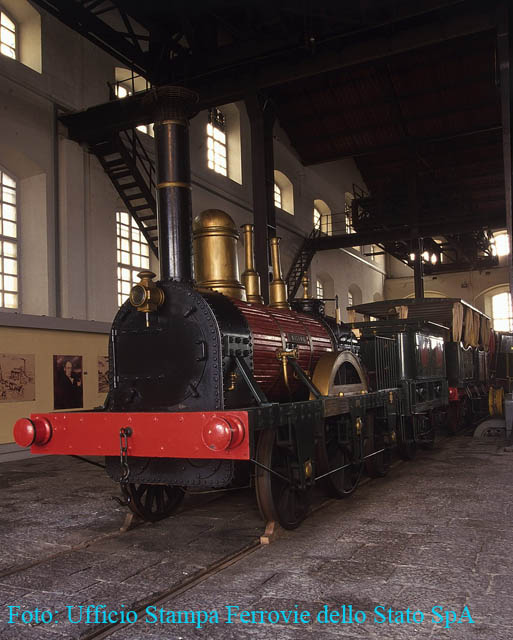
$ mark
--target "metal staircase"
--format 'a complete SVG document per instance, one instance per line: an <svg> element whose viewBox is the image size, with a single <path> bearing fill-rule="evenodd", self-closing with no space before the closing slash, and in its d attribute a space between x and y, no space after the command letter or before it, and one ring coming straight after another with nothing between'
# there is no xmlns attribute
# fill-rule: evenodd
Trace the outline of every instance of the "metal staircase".
<svg viewBox="0 0 513 640"><path fill-rule="evenodd" d="M96 155L106 173L109 177L130 214L136 222L154 254L158 257L158 244L157 211L155 197L155 169L154 164L141 141L136 130L132 129L112 134L109 139L90 145L90 151Z"/></svg>
<svg viewBox="0 0 513 640"><path fill-rule="evenodd" d="M307 271L316 252L314 245L314 241L320 237L321 233L321 229L319 224L319 228L314 227L309 235L304 241L297 254L286 277L286 281L289 301L295 298L297 292L301 284L303 276Z"/></svg>

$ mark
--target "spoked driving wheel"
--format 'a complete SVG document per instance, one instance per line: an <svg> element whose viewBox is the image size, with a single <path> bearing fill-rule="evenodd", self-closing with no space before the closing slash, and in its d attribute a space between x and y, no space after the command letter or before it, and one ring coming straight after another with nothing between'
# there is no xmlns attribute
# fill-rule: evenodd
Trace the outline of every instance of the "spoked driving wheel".
<svg viewBox="0 0 513 640"><path fill-rule="evenodd" d="M264 521L278 521L283 528L292 529L297 527L305 517L308 511L310 490L306 489L300 489L295 481L292 467L294 461L284 448L278 446L276 439L276 432L270 429L261 432L258 441L256 459L260 466L256 466L256 473L255 482L258 505Z"/></svg>
<svg viewBox="0 0 513 640"><path fill-rule="evenodd" d="M177 486L127 483L121 485L122 490L127 500L128 505L131 511L146 521L155 522L163 519L171 515L178 507L181 503L185 494L183 489Z"/></svg>
<svg viewBox="0 0 513 640"><path fill-rule="evenodd" d="M363 463L360 456L354 450L346 436L340 431L345 429L338 420L326 420L322 436L319 440L317 449L318 475L323 477L319 480L328 496L336 498L343 498L353 493L356 489L360 480L363 468Z"/></svg>

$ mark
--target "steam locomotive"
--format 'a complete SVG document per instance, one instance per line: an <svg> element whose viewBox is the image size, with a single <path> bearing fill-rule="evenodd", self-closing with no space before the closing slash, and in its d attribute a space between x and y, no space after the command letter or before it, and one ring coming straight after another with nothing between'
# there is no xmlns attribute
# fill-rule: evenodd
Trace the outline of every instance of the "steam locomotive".
<svg viewBox="0 0 513 640"><path fill-rule="evenodd" d="M276 521L286 528L295 528L306 515L313 486L321 484L328 495L342 497L355 491L364 469L372 476L385 475L394 447L406 458L413 458L418 443L430 446L437 421L448 406L448 391L443 354L445 327L419 320L404 321L395 332L371 332L357 340L347 327L324 314L324 303L306 296L289 306L279 257L279 238L270 238L273 273L269 306L263 305L258 276L254 268L253 225L244 225L246 268L239 283L236 245L239 232L230 216L219 210L206 210L192 222L188 144L188 118L194 110L195 95L181 88L162 88L154 118L158 184L160 281L154 282L154 274L145 270L113 321L109 342L110 388L104 407L90 411L39 413L17 420L13 434L18 445L31 446L32 453L105 457L108 475L120 484L128 506L141 517L154 522L171 514L179 505L187 488L223 488L251 481L264 521Z"/></svg>

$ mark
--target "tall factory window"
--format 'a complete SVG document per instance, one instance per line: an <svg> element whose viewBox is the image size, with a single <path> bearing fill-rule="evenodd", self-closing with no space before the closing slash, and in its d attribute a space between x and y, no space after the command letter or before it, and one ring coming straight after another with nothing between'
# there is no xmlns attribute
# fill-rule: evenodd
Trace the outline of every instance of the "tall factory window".
<svg viewBox="0 0 513 640"><path fill-rule="evenodd" d="M317 216L320 225L315 227L320 229L323 234L332 235L332 220L331 209L324 200L318 199L314 199L314 223Z"/></svg>
<svg viewBox="0 0 513 640"><path fill-rule="evenodd" d="M207 152L208 168L213 170L227 177L227 150L226 127L225 117L222 111L216 108L209 109L209 120L207 126Z"/></svg>
<svg viewBox="0 0 513 640"><path fill-rule="evenodd" d="M323 283L319 280L317 278L316 283L316 296L318 299L322 299L324 296L324 288Z"/></svg>
<svg viewBox="0 0 513 640"><path fill-rule="evenodd" d="M274 185L274 203L276 207L281 208L282 208L282 196L280 187L275 182Z"/></svg>
<svg viewBox="0 0 513 640"><path fill-rule="evenodd" d="M133 218L127 212L116 212L117 237L118 291L118 305L121 306L128 296L133 285L139 281L138 274L142 269L149 269L150 265L149 256L149 246L147 242Z"/></svg>
<svg viewBox="0 0 513 640"><path fill-rule="evenodd" d="M0 52L5 55L13 59L17 58L16 52L17 48L16 35L16 23L2 10L0 13Z"/></svg>
<svg viewBox="0 0 513 640"><path fill-rule="evenodd" d="M292 215L294 215L294 200L293 185L289 178L282 172L278 170L274 170L274 198L275 206L279 208L283 211Z"/></svg>
<svg viewBox="0 0 513 640"><path fill-rule="evenodd" d="M497 331L513 331L513 313L511 295L508 291L492 296L492 308L493 328Z"/></svg>
<svg viewBox="0 0 513 640"><path fill-rule="evenodd" d="M1 187L0 200L0 308L17 309L19 305L18 295L19 291L17 251L17 221L16 198L16 180L0 169L0 183Z"/></svg>

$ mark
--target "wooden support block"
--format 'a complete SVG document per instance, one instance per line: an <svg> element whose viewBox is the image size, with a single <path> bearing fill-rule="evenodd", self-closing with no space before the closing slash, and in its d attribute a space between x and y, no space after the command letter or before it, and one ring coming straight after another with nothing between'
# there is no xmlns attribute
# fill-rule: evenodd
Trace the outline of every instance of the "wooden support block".
<svg viewBox="0 0 513 640"><path fill-rule="evenodd" d="M265 532L260 538L260 543L263 545L268 545L272 543L277 537L282 529L278 523L274 521L268 521L266 525Z"/></svg>

